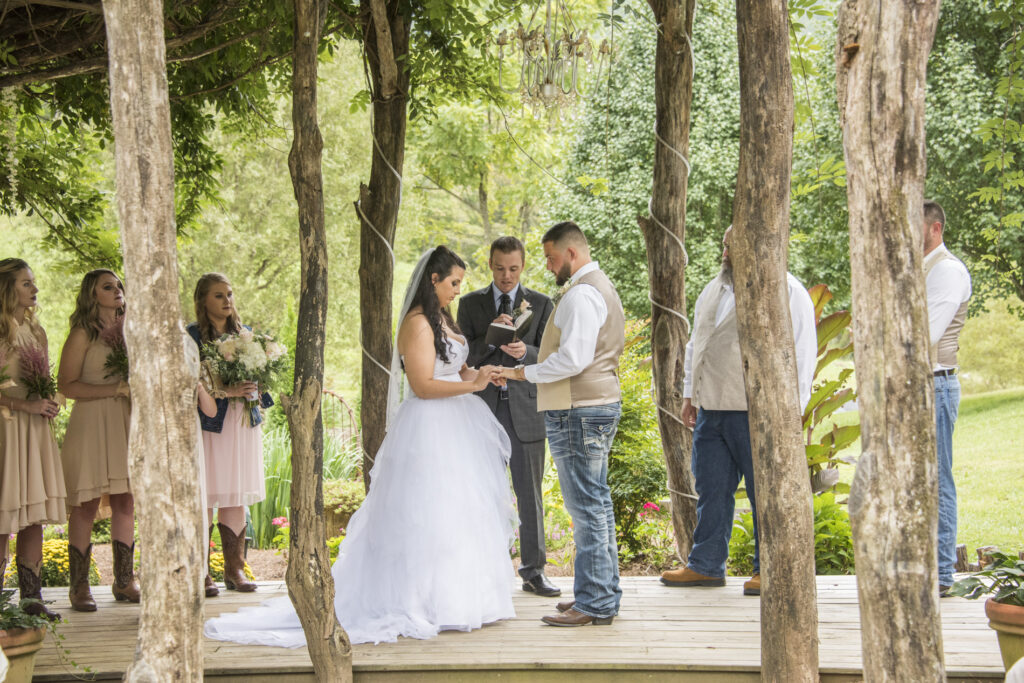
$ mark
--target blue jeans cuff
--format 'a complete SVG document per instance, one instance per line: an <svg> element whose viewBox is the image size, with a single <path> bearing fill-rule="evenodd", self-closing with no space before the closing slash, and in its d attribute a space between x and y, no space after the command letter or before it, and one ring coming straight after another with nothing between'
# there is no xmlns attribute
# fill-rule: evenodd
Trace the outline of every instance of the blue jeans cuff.
<svg viewBox="0 0 1024 683"><path fill-rule="evenodd" d="M692 560L687 562L687 567L698 573L711 578L724 578L726 574L717 568L711 569L707 568L695 563Z"/></svg>
<svg viewBox="0 0 1024 683"><path fill-rule="evenodd" d="M601 618L614 617L618 613L601 613L582 606L577 603L573 605L572 609L582 614L596 618Z"/></svg>

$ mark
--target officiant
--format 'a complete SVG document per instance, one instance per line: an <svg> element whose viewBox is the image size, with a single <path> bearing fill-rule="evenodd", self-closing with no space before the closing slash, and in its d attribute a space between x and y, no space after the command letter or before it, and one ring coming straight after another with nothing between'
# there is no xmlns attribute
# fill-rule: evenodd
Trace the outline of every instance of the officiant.
<svg viewBox="0 0 1024 683"><path fill-rule="evenodd" d="M470 346L468 364L472 367L491 365L508 367L536 363L542 334L553 307L550 299L545 294L525 288L520 282L525 262L525 248L520 240L512 236L503 236L492 242L488 263L493 275L493 283L460 298L457 321ZM478 394L486 402L506 431L512 444L510 467L520 522L520 573L523 590L545 597L557 596L562 591L548 581L544 573L546 562L542 484L545 455L545 415L537 410L537 386L528 382L511 382L505 387L490 385ZM516 331L514 341L498 346L487 343L486 338L492 324L510 326L528 311L533 316Z"/></svg>

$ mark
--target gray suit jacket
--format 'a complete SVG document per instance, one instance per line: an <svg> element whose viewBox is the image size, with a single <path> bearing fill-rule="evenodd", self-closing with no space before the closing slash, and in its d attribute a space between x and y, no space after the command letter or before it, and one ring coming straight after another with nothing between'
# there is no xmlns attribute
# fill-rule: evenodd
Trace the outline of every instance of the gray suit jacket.
<svg viewBox="0 0 1024 683"><path fill-rule="evenodd" d="M497 316L492 285L463 296L459 302L457 322L469 345L468 365L475 367L488 364L508 367L536 363L543 331L554 306L546 295L520 285L513 308L517 308L525 297L530 304L534 316L525 334L520 337L527 347L526 357L520 361L485 343L487 328ZM536 410L536 386L530 382L520 381L508 381L511 417L517 435L521 442L540 441L546 437L544 415ZM492 411L496 410L500 390L495 385L489 385L477 394L486 401Z"/></svg>

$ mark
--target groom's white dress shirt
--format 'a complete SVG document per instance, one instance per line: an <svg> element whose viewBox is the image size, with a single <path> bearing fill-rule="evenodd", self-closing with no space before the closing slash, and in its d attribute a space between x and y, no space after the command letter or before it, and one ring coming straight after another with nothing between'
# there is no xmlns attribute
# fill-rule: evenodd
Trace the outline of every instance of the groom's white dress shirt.
<svg viewBox="0 0 1024 683"><path fill-rule="evenodd" d="M608 313L607 306L602 296L595 287L585 283L576 284L579 279L588 273L599 270L599 264L594 260L578 269L570 278L570 286L557 304L552 317L552 322L562 332L559 348L542 362L524 367L524 375L527 380L534 383L550 383L578 375L593 362L599 331L606 321Z"/></svg>

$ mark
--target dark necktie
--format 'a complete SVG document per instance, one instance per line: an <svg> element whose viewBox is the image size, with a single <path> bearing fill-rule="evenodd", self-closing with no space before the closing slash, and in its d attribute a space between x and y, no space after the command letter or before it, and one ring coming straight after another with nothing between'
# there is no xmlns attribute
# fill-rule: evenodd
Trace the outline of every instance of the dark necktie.
<svg viewBox="0 0 1024 683"><path fill-rule="evenodd" d="M507 293L503 293L499 299L499 314L505 314L511 316L512 314L511 299Z"/></svg>

